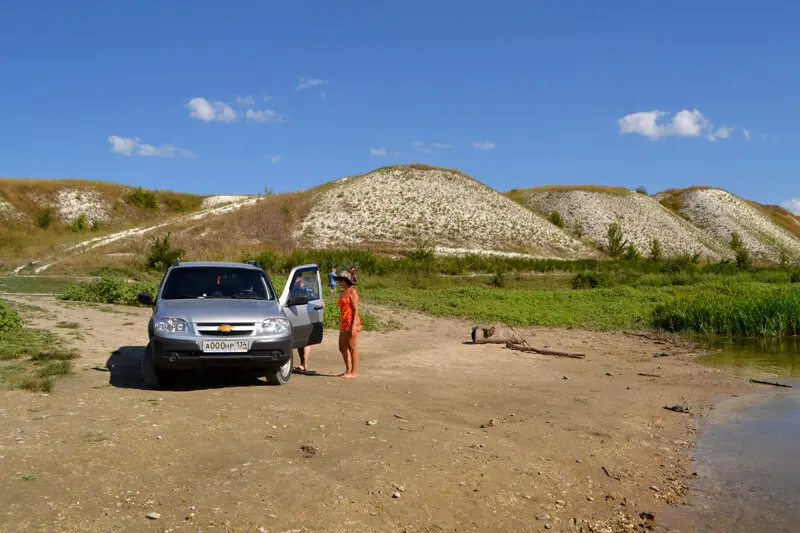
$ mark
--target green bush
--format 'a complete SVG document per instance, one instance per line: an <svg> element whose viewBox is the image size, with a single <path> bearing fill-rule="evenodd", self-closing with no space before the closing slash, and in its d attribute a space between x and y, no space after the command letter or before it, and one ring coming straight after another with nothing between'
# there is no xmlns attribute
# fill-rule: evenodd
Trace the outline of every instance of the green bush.
<svg viewBox="0 0 800 533"><path fill-rule="evenodd" d="M606 274L600 272L590 271L577 274L572 281L572 288L577 290L580 289L591 289L600 288L608 286L608 278Z"/></svg>
<svg viewBox="0 0 800 533"><path fill-rule="evenodd" d="M552 224L560 228L564 228L565 223L562 217L559 212L554 211L549 215L548 219Z"/></svg>
<svg viewBox="0 0 800 533"><path fill-rule="evenodd" d="M146 190L141 187L137 187L136 189L128 193L125 198L125 202L134 206L145 209L158 209L158 199L155 191Z"/></svg>
<svg viewBox="0 0 800 533"><path fill-rule="evenodd" d="M22 320L16 310L6 303L0 300L0 332L5 332L18 330L22 328Z"/></svg>
<svg viewBox="0 0 800 533"><path fill-rule="evenodd" d="M81 214L71 221L68 227L71 232L79 233L85 231L90 228L85 214Z"/></svg>
<svg viewBox="0 0 800 533"><path fill-rule="evenodd" d="M58 297L63 300L129 305L140 305L137 300L137 295L142 292L156 293L158 289L158 284L150 281L129 282L122 278L110 276L102 276L98 279L74 284L67 286Z"/></svg>
<svg viewBox="0 0 800 533"><path fill-rule="evenodd" d="M148 252L146 263L148 267L155 270L164 271L184 254L184 249L174 248L169 241L170 233L168 233L161 238L155 237Z"/></svg>
<svg viewBox="0 0 800 533"><path fill-rule="evenodd" d="M615 221L614 223L610 224L607 233L607 251L612 258L619 258L623 253L627 243L624 239L621 224Z"/></svg>
<svg viewBox="0 0 800 533"><path fill-rule="evenodd" d="M791 284L800 283L800 270L796 270L791 273L790 280Z"/></svg>
<svg viewBox="0 0 800 533"><path fill-rule="evenodd" d="M650 260L654 262L661 262L663 258L663 255L660 242L658 239L653 239L650 244Z"/></svg>
<svg viewBox="0 0 800 533"><path fill-rule="evenodd" d="M37 226L42 229L48 229L53 223L56 219L55 214L53 208L48 207L40 210L36 213L35 222Z"/></svg>
<svg viewBox="0 0 800 533"><path fill-rule="evenodd" d="M640 260L641 256L635 244L636 243L629 243L625 250L624 257L625 260L635 262Z"/></svg>

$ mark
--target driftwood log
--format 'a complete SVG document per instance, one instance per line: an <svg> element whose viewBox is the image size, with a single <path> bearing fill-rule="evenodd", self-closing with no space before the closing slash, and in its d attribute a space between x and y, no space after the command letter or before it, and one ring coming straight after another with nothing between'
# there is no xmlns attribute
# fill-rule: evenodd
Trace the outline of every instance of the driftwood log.
<svg viewBox="0 0 800 533"><path fill-rule="evenodd" d="M506 347L513 350L534 353L553 356L581 359L585 358L584 354L559 351L532 347L514 343L508 343Z"/></svg>
<svg viewBox="0 0 800 533"><path fill-rule="evenodd" d="M471 337L474 344L506 344L510 343L519 344L525 344L525 340L511 328L500 326L473 326Z"/></svg>
<svg viewBox="0 0 800 533"><path fill-rule="evenodd" d="M748 380L752 383L756 383L760 384L769 385L777 387L788 388L792 388L792 386L790 385L780 383L755 379L750 378L752 379Z"/></svg>

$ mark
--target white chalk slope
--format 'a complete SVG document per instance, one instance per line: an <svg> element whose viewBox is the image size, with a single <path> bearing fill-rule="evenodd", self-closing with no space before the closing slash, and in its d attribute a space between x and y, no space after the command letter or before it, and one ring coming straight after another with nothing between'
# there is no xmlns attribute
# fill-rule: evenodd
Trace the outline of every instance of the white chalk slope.
<svg viewBox="0 0 800 533"><path fill-rule="evenodd" d="M710 235L673 213L651 197L633 191L621 192L608 192L593 190L568 189L562 190L531 190L519 192L519 198L523 204L546 216L555 211L564 219L567 229L573 231L577 224L582 228L584 237L602 248L606 247L608 227L616 221L621 225L625 239L635 244L640 253L647 257L653 240L658 239L664 257L672 257L697 253L716 260L732 256L730 250Z"/></svg>
<svg viewBox="0 0 800 533"><path fill-rule="evenodd" d="M744 247L748 249L752 257L775 262L779 261L783 250L791 258L800 259L800 238L776 224L767 216L744 200L726 191L720 189L707 188L687 190L681 193L680 213L695 225L707 231L721 241L729 243L733 232L737 232L741 236Z"/></svg>
<svg viewBox="0 0 800 533"><path fill-rule="evenodd" d="M505 196L459 172L436 168L390 167L371 172L365 175L341 179L322 188L315 198L312 209L300 228L301 236L310 246L328 248L351 245L374 244L407 247L428 243L438 246L479 251L527 252L542 257L593 257L596 252Z"/></svg>

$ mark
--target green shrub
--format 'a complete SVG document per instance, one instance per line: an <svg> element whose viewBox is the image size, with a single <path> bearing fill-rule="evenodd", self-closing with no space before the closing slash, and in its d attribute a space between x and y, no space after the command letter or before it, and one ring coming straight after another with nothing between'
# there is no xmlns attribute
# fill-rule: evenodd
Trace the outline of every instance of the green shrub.
<svg viewBox="0 0 800 533"><path fill-rule="evenodd" d="M735 251L739 249L743 248L743 242L738 232L731 232L730 245L731 249Z"/></svg>
<svg viewBox="0 0 800 533"><path fill-rule="evenodd" d="M491 285L498 288L504 288L507 284L505 272L501 271L497 271L492 278Z"/></svg>
<svg viewBox="0 0 800 533"><path fill-rule="evenodd" d="M559 212L554 211L549 215L548 219L552 224L560 228L564 228L565 223L562 217Z"/></svg>
<svg viewBox="0 0 800 533"><path fill-rule="evenodd" d="M574 236L578 239L581 239L584 235L584 230L583 225L579 222L575 222L574 226L573 227L573 232Z"/></svg>
<svg viewBox="0 0 800 533"><path fill-rule="evenodd" d="M141 187L137 187L136 189L128 193L125 198L125 202L134 206L145 209L158 209L158 199L155 191L146 190Z"/></svg>
<svg viewBox="0 0 800 533"><path fill-rule="evenodd" d="M606 274L600 272L590 271L577 274L572 281L572 289L591 289L600 288L608 286L608 278Z"/></svg>
<svg viewBox="0 0 800 533"><path fill-rule="evenodd" d="M18 330L22 328L22 320L16 310L6 303L0 300L0 332L5 332Z"/></svg>
<svg viewBox="0 0 800 533"><path fill-rule="evenodd" d="M642 186L640 186L636 188L636 192L643 195L647 196L648 195L648 191L646 187Z"/></svg>
<svg viewBox="0 0 800 533"><path fill-rule="evenodd" d="M85 214L81 214L71 221L68 227L71 232L79 233L85 231L90 228Z"/></svg>
<svg viewBox="0 0 800 533"><path fill-rule="evenodd" d="M800 270L796 270L791 273L790 280L791 284L800 283Z"/></svg>
<svg viewBox="0 0 800 533"><path fill-rule="evenodd" d="M639 261L641 257L635 244L636 243L629 243L625 250L624 257L626 260L634 262Z"/></svg>
<svg viewBox="0 0 800 533"><path fill-rule="evenodd" d="M654 262L662 262L663 256L660 241L657 239L653 239L650 244L650 260Z"/></svg>
<svg viewBox="0 0 800 533"><path fill-rule="evenodd" d="M74 284L67 286L58 297L63 300L129 305L140 305L137 300L137 295L142 292L156 293L158 289L158 283L148 281L128 282L122 278L110 276L102 276L98 279Z"/></svg>
<svg viewBox="0 0 800 533"><path fill-rule="evenodd" d="M42 229L48 229L53 223L56 219L55 214L53 208L48 207L37 211L35 218L35 222L36 226Z"/></svg>
<svg viewBox="0 0 800 533"><path fill-rule="evenodd" d="M155 270L164 271L184 254L184 249L174 248L169 241L170 233L168 233L161 238L155 237L152 242L147 256L146 263L148 267Z"/></svg>
<svg viewBox="0 0 800 533"><path fill-rule="evenodd" d="M624 252L627 242L624 241L622 228L620 223L616 222L610 224L607 233L607 251L612 258L619 258Z"/></svg>

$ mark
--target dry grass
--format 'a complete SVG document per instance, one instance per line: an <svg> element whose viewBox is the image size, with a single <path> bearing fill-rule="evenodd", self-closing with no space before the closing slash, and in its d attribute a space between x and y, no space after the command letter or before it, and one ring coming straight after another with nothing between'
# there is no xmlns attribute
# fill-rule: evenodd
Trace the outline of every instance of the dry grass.
<svg viewBox="0 0 800 533"><path fill-rule="evenodd" d="M800 218L784 208L776 205L766 205L751 201L748 201L748 203L772 219L772 221L800 238Z"/></svg>
<svg viewBox="0 0 800 533"><path fill-rule="evenodd" d="M547 185L524 189L514 189L506 193L508 197L516 201L523 197L528 193L536 193L558 191L580 191L604 193L622 196L628 195L634 192L624 187L591 185Z"/></svg>

